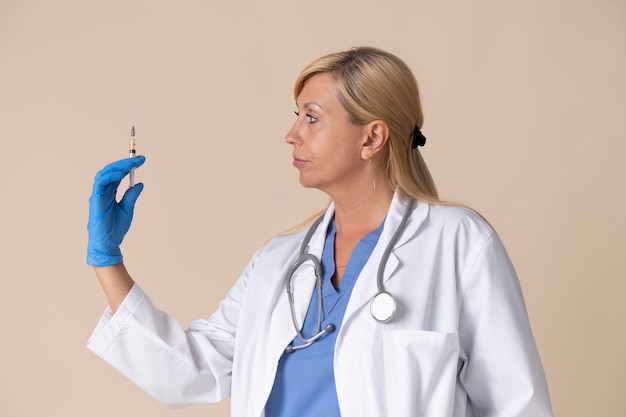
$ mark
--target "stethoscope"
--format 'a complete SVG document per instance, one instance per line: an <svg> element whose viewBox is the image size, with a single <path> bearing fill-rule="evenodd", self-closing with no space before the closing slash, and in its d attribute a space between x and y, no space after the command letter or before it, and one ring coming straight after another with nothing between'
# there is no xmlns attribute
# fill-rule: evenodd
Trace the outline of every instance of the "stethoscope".
<svg viewBox="0 0 626 417"><path fill-rule="evenodd" d="M298 259L291 266L286 275L286 284L292 321L298 337L304 344L298 345L291 344L285 349L285 353L291 353L296 350L308 347L325 334L335 332L335 325L329 324L321 330L322 294L322 268L319 259L313 255L306 252L312 236L323 219L323 214L314 222L308 230L301 245ZM315 330L315 334L309 338L305 338L302 334L296 317L292 284L293 277L297 269L307 261L311 261L316 278L317 304L318 309ZM407 222L413 208L415 200L411 199L405 210L401 221L383 253L377 272L377 282L378 292L372 299L370 303L370 313L373 319L380 323L388 322L395 316L397 303L394 296L385 290L383 280L384 272L387 261L395 244L406 227Z"/></svg>

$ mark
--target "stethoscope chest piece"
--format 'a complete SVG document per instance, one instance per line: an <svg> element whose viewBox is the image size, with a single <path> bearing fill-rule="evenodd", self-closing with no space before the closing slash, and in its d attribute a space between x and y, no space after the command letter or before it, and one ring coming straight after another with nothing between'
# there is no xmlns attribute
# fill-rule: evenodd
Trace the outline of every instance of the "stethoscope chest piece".
<svg viewBox="0 0 626 417"><path fill-rule="evenodd" d="M377 321L381 323L385 323L392 319L395 314L396 310L396 302L394 297L390 293L383 291L375 295L370 304L370 312L373 318Z"/></svg>

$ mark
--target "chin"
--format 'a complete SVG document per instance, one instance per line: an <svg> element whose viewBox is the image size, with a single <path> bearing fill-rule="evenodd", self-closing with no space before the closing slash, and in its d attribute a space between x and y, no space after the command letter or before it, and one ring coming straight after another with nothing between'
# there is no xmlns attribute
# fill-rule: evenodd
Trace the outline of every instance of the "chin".
<svg viewBox="0 0 626 417"><path fill-rule="evenodd" d="M301 186L305 188L310 188L319 189L319 183L315 181L310 178L305 178L307 177L300 176L299 181Z"/></svg>
<svg viewBox="0 0 626 417"><path fill-rule="evenodd" d="M300 185L305 188L318 188L316 187L310 183L305 181L300 180Z"/></svg>

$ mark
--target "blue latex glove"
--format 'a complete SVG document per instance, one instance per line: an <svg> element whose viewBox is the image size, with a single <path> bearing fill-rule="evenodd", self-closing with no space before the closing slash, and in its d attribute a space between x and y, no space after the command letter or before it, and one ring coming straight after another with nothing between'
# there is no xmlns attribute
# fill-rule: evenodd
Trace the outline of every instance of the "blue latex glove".
<svg viewBox="0 0 626 417"><path fill-rule="evenodd" d="M94 266L107 266L121 263L123 259L120 248L123 239L130 227L133 216L135 203L143 188L143 184L139 183L132 187L128 188L120 201L116 201L116 193L121 181L132 169L141 166L145 161L145 156L138 156L134 158L128 158L111 163L98 172L95 177L92 194L90 200L88 228L87 264Z"/></svg>

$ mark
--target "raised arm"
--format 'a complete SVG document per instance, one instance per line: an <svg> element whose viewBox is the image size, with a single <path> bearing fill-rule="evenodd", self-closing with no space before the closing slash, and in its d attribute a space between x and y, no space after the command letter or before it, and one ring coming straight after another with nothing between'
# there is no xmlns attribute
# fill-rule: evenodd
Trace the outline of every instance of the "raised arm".
<svg viewBox="0 0 626 417"><path fill-rule="evenodd" d="M123 263L114 265L101 267L94 266L94 270L99 280L108 302L110 309L114 314L133 286L134 282L125 267Z"/></svg>
<svg viewBox="0 0 626 417"><path fill-rule="evenodd" d="M119 306L132 287L134 282L124 266L120 246L131 225L135 203L143 188L141 183L127 189L120 201L116 201L116 193L122 179L133 169L142 165L146 161L143 156L116 161L106 166L96 174L89 206L87 264L93 266L112 311L116 311Z"/></svg>

